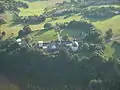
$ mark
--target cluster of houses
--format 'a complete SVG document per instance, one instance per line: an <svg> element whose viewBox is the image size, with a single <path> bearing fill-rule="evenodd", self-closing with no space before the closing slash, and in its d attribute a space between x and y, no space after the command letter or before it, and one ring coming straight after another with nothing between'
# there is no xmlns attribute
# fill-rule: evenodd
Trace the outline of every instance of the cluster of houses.
<svg viewBox="0 0 120 90"><path fill-rule="evenodd" d="M52 52L59 51L61 48L62 47L66 48L74 52L75 52L79 49L79 45L77 40L73 39L75 40L61 41L57 41L59 40L53 41L38 41L38 42L31 45L29 45L24 39L20 39L20 38L15 41L22 47L33 47L37 49L41 49L48 52Z"/></svg>

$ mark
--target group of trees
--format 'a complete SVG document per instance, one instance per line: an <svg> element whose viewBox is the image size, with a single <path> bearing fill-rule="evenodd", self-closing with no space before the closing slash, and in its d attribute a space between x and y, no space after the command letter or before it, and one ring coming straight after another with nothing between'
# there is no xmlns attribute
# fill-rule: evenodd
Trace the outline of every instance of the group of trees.
<svg viewBox="0 0 120 90"><path fill-rule="evenodd" d="M120 14L120 12L119 8L113 7L109 7L111 6L107 7L98 7L100 8L96 7L89 8L83 9L81 12L83 16L84 14L84 17L88 18L92 19L90 18L97 19L104 19L112 17L116 15Z"/></svg>
<svg viewBox="0 0 120 90"><path fill-rule="evenodd" d="M0 13L2 13L6 10L9 10L15 12L19 12L19 8L18 10L19 7L25 8L28 8L28 5L25 3L18 1L18 2L14 0L0 0Z"/></svg>
<svg viewBox="0 0 120 90"><path fill-rule="evenodd" d="M44 29L52 29L53 27L51 23L45 23L44 25Z"/></svg>
<svg viewBox="0 0 120 90"><path fill-rule="evenodd" d="M4 31L1 32L0 30L0 42L6 34L6 32Z"/></svg>
<svg viewBox="0 0 120 90"><path fill-rule="evenodd" d="M96 29L97 28L92 28L94 29L90 29L86 35L85 40L86 41L90 43L102 43L103 41L103 37L101 31Z"/></svg>
<svg viewBox="0 0 120 90"><path fill-rule="evenodd" d="M113 33L112 29L110 29L106 31L106 35L105 38L107 39L111 39L113 35Z"/></svg>
<svg viewBox="0 0 120 90"><path fill-rule="evenodd" d="M91 31L89 30L92 28L94 28L94 26L90 23L83 21L79 21L73 20L69 22L67 28L75 29L79 29L85 32Z"/></svg>
<svg viewBox="0 0 120 90"><path fill-rule="evenodd" d="M31 33L32 31L29 25L25 25L23 28L23 30L21 30L18 32L18 36L21 37L25 36Z"/></svg>
<svg viewBox="0 0 120 90"><path fill-rule="evenodd" d="M76 90L81 88L83 90L89 89L90 90L118 90L120 89L119 80L119 68L120 64L119 63L120 59L107 58L103 56L98 54L94 54L89 57L84 57L86 56L81 57L77 54L76 54L69 52L65 49L61 49L58 54L54 55L46 54L41 51L38 51L32 48L21 48L17 43L12 40L8 40L1 43L0 44L0 73L1 73L7 76L11 76L15 78L18 82L21 85L27 90L33 90L32 87L39 88L44 88L48 90L54 89L55 90L60 90L58 89L65 90L63 89L70 90Z"/></svg>
<svg viewBox="0 0 120 90"><path fill-rule="evenodd" d="M43 15L38 16L34 15L35 16L29 16L23 17L16 14L16 18L14 19L14 23L20 23L24 24L22 23L29 24L36 24L44 22L46 19L47 18Z"/></svg>

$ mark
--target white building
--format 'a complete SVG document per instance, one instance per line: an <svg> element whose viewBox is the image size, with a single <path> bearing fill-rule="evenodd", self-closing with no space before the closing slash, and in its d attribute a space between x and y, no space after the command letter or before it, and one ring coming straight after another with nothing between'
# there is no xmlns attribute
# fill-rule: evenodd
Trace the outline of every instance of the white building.
<svg viewBox="0 0 120 90"><path fill-rule="evenodd" d="M75 52L79 49L79 45L77 41L75 41L72 43L71 50Z"/></svg>
<svg viewBox="0 0 120 90"><path fill-rule="evenodd" d="M39 48L43 47L43 41L38 41L38 46Z"/></svg>

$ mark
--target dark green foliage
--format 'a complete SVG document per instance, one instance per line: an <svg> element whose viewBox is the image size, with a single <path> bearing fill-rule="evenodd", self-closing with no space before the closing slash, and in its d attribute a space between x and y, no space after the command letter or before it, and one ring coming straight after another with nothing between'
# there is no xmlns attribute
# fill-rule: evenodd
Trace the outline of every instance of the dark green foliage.
<svg viewBox="0 0 120 90"><path fill-rule="evenodd" d="M25 25L23 28L23 30L21 30L18 32L18 36L21 37L22 37L31 33L32 31L29 25Z"/></svg>
<svg viewBox="0 0 120 90"><path fill-rule="evenodd" d="M1 34L3 35L1 36L5 36L6 34L6 32L4 30Z"/></svg>
<svg viewBox="0 0 120 90"><path fill-rule="evenodd" d="M76 21L74 20L70 22L67 27L69 28L76 29L80 29L82 31L86 32L90 31L91 28L94 28L94 26L90 23L82 21Z"/></svg>
<svg viewBox="0 0 120 90"><path fill-rule="evenodd" d="M3 24L7 23L6 22L4 19L0 19L0 25ZM1 16L0 18L2 18Z"/></svg>
<svg viewBox="0 0 120 90"><path fill-rule="evenodd" d="M114 16L119 14L120 12L119 8L111 7L102 7L96 8L92 7L94 8L88 8L90 9L86 8L81 11L84 16L85 17L89 19L98 20L106 19Z"/></svg>
<svg viewBox="0 0 120 90"><path fill-rule="evenodd" d="M104 38L108 39L112 38L113 34L113 33L112 29L108 29L110 30L106 31L106 37Z"/></svg>
<svg viewBox="0 0 120 90"><path fill-rule="evenodd" d="M16 20L15 18L14 23L19 23L24 24L22 23L26 24L30 24L28 25L33 24L38 24L43 22L47 19L46 18L44 15L36 16L37 15L25 17L19 17L16 13Z"/></svg>
<svg viewBox="0 0 120 90"><path fill-rule="evenodd" d="M109 83L109 80L116 83L116 82L119 77L119 73L118 75L119 70L118 65L119 67L119 60L115 60L109 57L107 61L102 55L98 54L94 54L90 57L84 57L80 58L79 55L68 52L69 51L65 49L61 49L59 53L55 55L50 55L41 51L36 50L33 48L22 48L12 39L10 40L4 41L1 43L0 44L0 73L2 73L5 75L13 75L15 79L19 81L24 80L20 83L25 87L23 88L27 88L27 85L30 84L34 85L38 85L41 87L53 88L56 87L62 87L66 85L68 86L67 89L70 87L74 87L75 89L78 85L79 86L84 90L86 89L84 88L90 88L88 89L93 90L93 88L95 88L94 90L101 90L101 87L103 90L107 90L104 88L107 88L114 87L115 90L119 90L118 86L116 86L116 87L110 83ZM114 68L114 67L115 64L118 71L117 72ZM100 49L97 45L95 48L96 50ZM110 84L108 85L107 85L108 83Z"/></svg>
<svg viewBox="0 0 120 90"><path fill-rule="evenodd" d="M102 34L100 30L95 29L91 29L87 34L85 38L85 41L92 43L102 43L102 35L101 37Z"/></svg>
<svg viewBox="0 0 120 90"><path fill-rule="evenodd" d="M66 34L62 36L62 38L64 41L68 41L69 39L69 38L68 34Z"/></svg>
<svg viewBox="0 0 120 90"><path fill-rule="evenodd" d="M103 86L103 84L102 80L91 80L89 84L89 86L90 90L101 90Z"/></svg>
<svg viewBox="0 0 120 90"><path fill-rule="evenodd" d="M51 23L45 23L44 26L45 29L52 29L53 28Z"/></svg>
<svg viewBox="0 0 120 90"><path fill-rule="evenodd" d="M9 10L15 12L19 12L19 8L18 10L19 7L28 8L28 5L25 3L18 1L18 2L14 0L1 0L3 1L0 0L0 13L2 13L6 10Z"/></svg>

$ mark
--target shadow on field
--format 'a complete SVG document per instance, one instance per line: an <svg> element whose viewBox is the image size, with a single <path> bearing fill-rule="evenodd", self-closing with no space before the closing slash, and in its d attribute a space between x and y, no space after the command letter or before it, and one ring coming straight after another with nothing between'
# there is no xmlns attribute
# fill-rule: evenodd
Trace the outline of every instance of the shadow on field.
<svg viewBox="0 0 120 90"><path fill-rule="evenodd" d="M47 29L43 29L41 30L33 31L37 34L34 35L36 36L40 35L48 31Z"/></svg>
<svg viewBox="0 0 120 90"><path fill-rule="evenodd" d="M30 25L36 25L41 23L43 22L25 22L27 23L19 22L14 22L10 24L9 27L10 27L16 26L20 24L23 25L27 25L25 24Z"/></svg>
<svg viewBox="0 0 120 90"><path fill-rule="evenodd" d="M22 23L16 22L16 23L12 23L8 26L11 27L16 26Z"/></svg>
<svg viewBox="0 0 120 90"><path fill-rule="evenodd" d="M83 18L88 20L92 22L101 21L107 20L116 16L115 14L115 16L107 17L90 17L84 16Z"/></svg>

